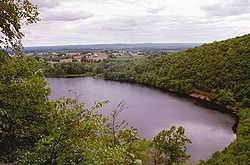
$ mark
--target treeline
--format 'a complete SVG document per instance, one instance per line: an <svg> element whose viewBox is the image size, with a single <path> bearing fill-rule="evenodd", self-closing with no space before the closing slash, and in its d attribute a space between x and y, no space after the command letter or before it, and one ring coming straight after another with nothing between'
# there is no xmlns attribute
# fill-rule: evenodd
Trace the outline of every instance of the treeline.
<svg viewBox="0 0 250 165"><path fill-rule="evenodd" d="M48 65L44 64L43 69L44 67L44 72L46 77L59 77L74 76L78 76L91 75L91 73L95 73L97 71L98 67L99 64L96 62L86 63L75 62L71 63L56 63L52 65Z"/></svg>
<svg viewBox="0 0 250 165"><path fill-rule="evenodd" d="M172 90L183 93L188 94L194 93L208 97L212 101L223 105L235 111L240 118L240 120L237 131L237 139L222 152L217 152L212 159L206 162L205 164L247 164L250 160L250 89L250 34L244 36L204 45L184 51L161 56L149 56L140 59L124 60L119 60L111 59L96 66L93 73L107 79L123 81L130 81L157 87L166 90Z"/></svg>
<svg viewBox="0 0 250 165"><path fill-rule="evenodd" d="M250 35L246 35L238 38L201 46L185 51L164 56L150 56L146 58L133 61L110 61L101 66L99 70L102 70L105 78L120 80L132 81L158 87L164 89L171 89L179 92L188 93L200 93L208 96L214 101L218 102L224 105L230 105L233 107L239 107L238 103L242 102L242 107L250 106Z"/></svg>
<svg viewBox="0 0 250 165"><path fill-rule="evenodd" d="M153 86L169 90L169 89L187 94L196 93L208 96L211 100L232 108L242 107L250 107L250 59L249 55L250 49L250 39L249 35L245 35L245 36L205 45L184 51L167 55L156 56L146 56L145 58L123 59L125 60L110 59L104 62L96 63L63 63L45 67L45 75L50 76L79 75L90 72L108 79L124 81L131 81Z"/></svg>

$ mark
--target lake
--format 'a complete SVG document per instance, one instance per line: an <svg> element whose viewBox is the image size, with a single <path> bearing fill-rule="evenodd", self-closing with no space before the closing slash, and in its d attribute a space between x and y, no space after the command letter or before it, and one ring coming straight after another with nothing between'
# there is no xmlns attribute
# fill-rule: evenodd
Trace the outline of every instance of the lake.
<svg viewBox="0 0 250 165"><path fill-rule="evenodd" d="M206 160L215 152L222 149L228 145L235 139L236 136L231 129L235 122L233 118L226 114L214 110L208 109L198 104L191 99L184 98L153 88L147 87L142 85L123 82L119 82L99 79L88 77L83 78L49 78L48 83L53 92L52 91L51 99L55 99L64 96L68 96L73 97L77 96L80 102L84 102L87 107L91 107L95 101L110 100L110 103L100 110L100 113L108 116L112 109L116 108L119 103L124 100L126 104L127 109L121 112L120 119L125 119L134 127L138 128L140 136L143 138L149 139L164 129L168 129L173 125L185 127L186 134L193 142L188 146L188 150L192 157L192 161L196 161L201 159Z"/></svg>

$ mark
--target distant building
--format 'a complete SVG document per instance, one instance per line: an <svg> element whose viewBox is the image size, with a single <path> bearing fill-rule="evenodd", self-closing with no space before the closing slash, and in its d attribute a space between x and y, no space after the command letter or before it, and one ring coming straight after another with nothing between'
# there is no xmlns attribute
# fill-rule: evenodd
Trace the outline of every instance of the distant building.
<svg viewBox="0 0 250 165"><path fill-rule="evenodd" d="M66 53L67 58L68 57L72 57L80 54L78 53Z"/></svg>
<svg viewBox="0 0 250 165"><path fill-rule="evenodd" d="M73 59L77 61L77 62L81 62L82 58L86 56L83 54L80 55L77 55L73 56Z"/></svg>
<svg viewBox="0 0 250 165"><path fill-rule="evenodd" d="M60 59L60 63L68 63L73 62L73 59L71 58L67 58L69 59Z"/></svg>
<svg viewBox="0 0 250 165"><path fill-rule="evenodd" d="M108 54L106 53L96 53L90 57L91 60L98 61L102 61L108 58Z"/></svg>
<svg viewBox="0 0 250 165"><path fill-rule="evenodd" d="M197 98L203 100L211 101L211 100L207 95L205 92L202 92L198 93L193 93L189 95L192 97Z"/></svg>

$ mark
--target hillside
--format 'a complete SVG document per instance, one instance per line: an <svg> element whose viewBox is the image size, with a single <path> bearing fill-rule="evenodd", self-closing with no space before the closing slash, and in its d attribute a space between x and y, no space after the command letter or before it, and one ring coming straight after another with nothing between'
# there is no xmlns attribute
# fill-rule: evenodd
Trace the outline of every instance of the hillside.
<svg viewBox="0 0 250 165"><path fill-rule="evenodd" d="M111 60L100 67L103 69L105 78L133 81L166 89L172 89L179 92L190 93L199 93L206 94L214 101L220 102L225 105L230 105L235 107L237 103L244 101L245 104L249 104L250 88L249 90L250 81L250 35L245 36L220 42L215 42L211 44L206 44L200 47L189 49L185 51L164 56L148 57L149 58L130 61L121 61Z"/></svg>

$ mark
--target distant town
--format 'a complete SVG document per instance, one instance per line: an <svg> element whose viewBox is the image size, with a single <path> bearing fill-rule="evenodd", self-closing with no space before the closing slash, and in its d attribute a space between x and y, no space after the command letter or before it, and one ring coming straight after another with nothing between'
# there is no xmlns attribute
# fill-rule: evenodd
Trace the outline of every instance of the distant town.
<svg viewBox="0 0 250 165"><path fill-rule="evenodd" d="M57 63L63 63L78 62L82 62L95 61L97 62L105 60L108 58L108 54L106 53L79 53L75 52L77 53L62 53L64 54L58 53L53 53L51 59L46 60L46 63L50 64Z"/></svg>
<svg viewBox="0 0 250 165"><path fill-rule="evenodd" d="M126 57L130 57L143 56L146 54L139 51L138 52L122 51L108 52L110 51L94 51L90 52L88 51L84 51L82 52L70 52L64 53L60 52L56 52L48 53L50 52L31 53L26 53L27 56L33 56L38 59L44 59L47 64L65 63L80 62L99 62L109 59L107 58Z"/></svg>
<svg viewBox="0 0 250 165"><path fill-rule="evenodd" d="M199 45L198 43L194 44L194 43L165 43L161 44L115 44L93 45L81 45L63 46L41 47L33 47L23 48L26 55L34 57L38 59L44 59L47 64L65 63L80 62L100 62L109 58L130 57L138 57L148 55L161 55L182 50Z"/></svg>

